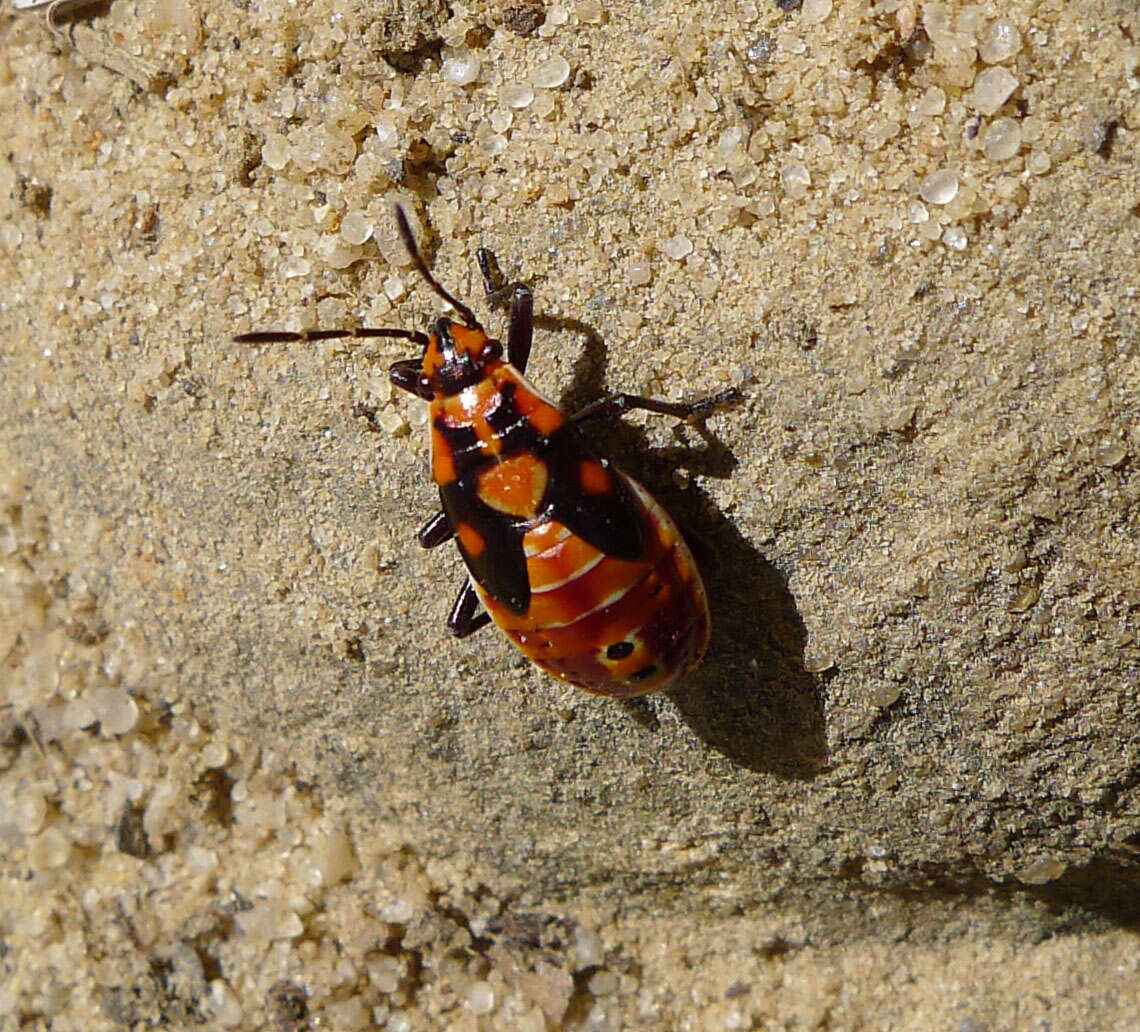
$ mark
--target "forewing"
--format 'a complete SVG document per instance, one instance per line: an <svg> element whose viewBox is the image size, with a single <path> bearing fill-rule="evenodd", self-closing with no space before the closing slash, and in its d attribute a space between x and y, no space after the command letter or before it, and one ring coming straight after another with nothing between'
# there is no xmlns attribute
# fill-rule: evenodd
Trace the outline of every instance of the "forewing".
<svg viewBox="0 0 1140 1032"><path fill-rule="evenodd" d="M530 587L522 538L522 528L518 520L490 508L479 499L474 489L464 478L441 487L440 494L443 507L455 532L461 554L472 577L488 595L516 614L523 614L530 605Z"/></svg>
<svg viewBox="0 0 1140 1032"><path fill-rule="evenodd" d="M620 559L631 560L639 558L643 551L642 511L640 505L625 485L623 479L608 461L595 456L581 436L571 425L564 425L546 439L545 457L550 471L543 507L544 515L565 525L569 530L606 554Z"/></svg>

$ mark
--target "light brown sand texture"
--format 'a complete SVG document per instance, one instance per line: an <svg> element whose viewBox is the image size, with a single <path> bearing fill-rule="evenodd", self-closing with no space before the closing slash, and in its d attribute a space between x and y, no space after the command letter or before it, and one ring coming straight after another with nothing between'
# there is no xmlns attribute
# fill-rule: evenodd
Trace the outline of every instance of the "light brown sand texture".
<svg viewBox="0 0 1140 1032"><path fill-rule="evenodd" d="M1136 1030L1140 987L1140 10L1134 2L554 2L109 0L48 32L40 10L0 17L0 1032L201 1029L583 1032L722 1030ZM535 383L572 409L612 388L677 400L740 386L745 400L695 426L641 414L590 435L713 548L711 648L701 668L676 692L621 706L557 683L531 667L492 629L458 642L443 627L462 569L453 546L424 552L413 535L438 502L426 469L425 406L388 385L387 365L413 355L401 341L235 345L236 332L363 325L425 328L443 309L407 261L391 211L406 206L433 270L497 331L473 257L481 244L536 289Z"/></svg>

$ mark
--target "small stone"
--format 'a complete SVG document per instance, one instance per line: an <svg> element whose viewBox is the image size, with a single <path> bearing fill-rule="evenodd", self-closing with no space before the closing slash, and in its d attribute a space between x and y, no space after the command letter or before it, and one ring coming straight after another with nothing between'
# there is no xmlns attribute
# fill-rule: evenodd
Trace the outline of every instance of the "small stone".
<svg viewBox="0 0 1140 1032"><path fill-rule="evenodd" d="M499 96L500 103L512 109L524 109L533 102L535 94L531 86L524 84L508 83L501 88Z"/></svg>
<svg viewBox="0 0 1140 1032"><path fill-rule="evenodd" d="M399 897L384 902L379 909L379 916L385 922L397 924L405 924L410 921L415 911L411 902L405 898ZM383 413L380 418L381 423L383 427Z"/></svg>
<svg viewBox="0 0 1140 1032"><path fill-rule="evenodd" d="M1012 119L1003 117L997 119L988 127L984 138L983 149L986 157L992 161L1007 161L1018 153L1021 143L1021 130L1019 124Z"/></svg>
<svg viewBox="0 0 1140 1032"><path fill-rule="evenodd" d="M643 286L647 284L651 281L651 270L649 264L643 261L633 263L630 267L627 278L630 285L637 286Z"/></svg>
<svg viewBox="0 0 1140 1032"><path fill-rule="evenodd" d="M953 251L962 251L966 250L966 246L969 242L966 232L961 226L947 226L945 232L942 236L942 242Z"/></svg>
<svg viewBox="0 0 1140 1032"><path fill-rule="evenodd" d="M952 170L940 170L925 176L919 185L919 195L927 204L942 205L948 204L957 195L959 187L959 180L956 172Z"/></svg>
<svg viewBox="0 0 1140 1032"><path fill-rule="evenodd" d="M210 983L208 1000L206 1002L206 1010L218 1024L224 1027L234 1027L240 1024L242 1017L242 1011L239 1000L230 987L221 979L215 979Z"/></svg>
<svg viewBox="0 0 1140 1032"><path fill-rule="evenodd" d="M762 31L753 42L749 44L745 51L746 58L751 62L758 65L764 65L770 60L773 48L773 43L770 34Z"/></svg>
<svg viewBox="0 0 1140 1032"><path fill-rule="evenodd" d="M1051 858L1045 858L1030 864L1016 873L1017 879L1027 885L1044 885L1060 877L1067 869L1067 864L1063 861Z"/></svg>
<svg viewBox="0 0 1140 1032"><path fill-rule="evenodd" d="M341 221L340 228L340 234L350 245L363 245L371 236L374 227L372 221L361 211L350 211L345 214Z"/></svg>
<svg viewBox="0 0 1140 1032"><path fill-rule="evenodd" d="M47 806L43 796L38 793L25 791L18 794L13 804L10 818L19 832L25 835L37 834L43 826L47 812Z"/></svg>
<svg viewBox="0 0 1140 1032"><path fill-rule="evenodd" d="M312 267L309 261L299 256L291 255L283 259L280 269L281 275L285 278L295 278L304 277L309 275Z"/></svg>
<svg viewBox="0 0 1140 1032"><path fill-rule="evenodd" d="M575 928L573 948L573 957L576 968L580 970L584 968L600 966L605 961L605 950L601 939L597 932L585 926L580 925Z"/></svg>
<svg viewBox="0 0 1140 1032"><path fill-rule="evenodd" d="M790 162L782 168L780 174L781 182L785 192L789 197L798 199L805 196L811 184L811 175L802 162Z"/></svg>
<svg viewBox="0 0 1140 1032"><path fill-rule="evenodd" d="M617 992L618 982L616 975L612 972L602 968L591 976L587 985L589 992L596 997L611 996Z"/></svg>
<svg viewBox="0 0 1140 1032"><path fill-rule="evenodd" d="M224 766L229 757L229 750L226 744L221 741L214 740L207 743L201 751L200 758L204 767L208 769L215 769Z"/></svg>
<svg viewBox="0 0 1140 1032"><path fill-rule="evenodd" d="M833 0L804 0L800 17L803 24L818 24L827 19L833 9Z"/></svg>
<svg viewBox="0 0 1140 1032"><path fill-rule="evenodd" d="M1001 66L986 69L978 75L974 82L970 97L971 106L981 114L988 116L997 112L1017 88L1020 81L1007 69Z"/></svg>
<svg viewBox="0 0 1140 1032"><path fill-rule="evenodd" d="M402 970L400 964L394 957L381 955L369 968L369 982L378 992L388 995L395 993L400 987L402 979Z"/></svg>
<svg viewBox="0 0 1140 1032"><path fill-rule="evenodd" d="M1098 447L1096 454L1096 459L1099 464L1106 467L1115 467L1121 464L1128 456L1128 450L1124 443L1118 440L1107 440Z"/></svg>
<svg viewBox="0 0 1140 1032"><path fill-rule="evenodd" d="M291 157L291 149L288 139L280 133L271 133L267 136L261 152L263 164L276 171L283 169L289 162Z"/></svg>
<svg viewBox="0 0 1140 1032"><path fill-rule="evenodd" d="M409 430L408 424L401 414L392 409L386 409L377 415L377 421L384 432L393 437L405 436Z"/></svg>
<svg viewBox="0 0 1140 1032"><path fill-rule="evenodd" d="M479 1016L490 1014L495 1008L495 999L492 987L486 981L475 981L467 988L466 997L466 1005L472 1014Z"/></svg>
<svg viewBox="0 0 1140 1032"><path fill-rule="evenodd" d="M1016 613L1026 612L1035 606L1040 598L1040 589L1035 585L1024 585L1017 593L1009 604L1010 611Z"/></svg>
<svg viewBox="0 0 1140 1032"><path fill-rule="evenodd" d="M542 89L555 89L561 86L568 80L570 73L570 65L561 55L555 55L539 65L531 71L529 78L531 83L536 87Z"/></svg>
<svg viewBox="0 0 1140 1032"><path fill-rule="evenodd" d="M448 57L444 60L442 70L444 78L453 85L462 86L470 85L478 79L481 67L479 57L470 51Z"/></svg>
<svg viewBox="0 0 1140 1032"><path fill-rule="evenodd" d="M321 237L317 242L314 248L314 253L327 268L339 270L347 268L360 258L359 247L351 244L340 236L329 234Z"/></svg>
<svg viewBox="0 0 1140 1032"><path fill-rule="evenodd" d="M661 251L668 257L679 262L693 251L693 244L686 236L678 234L663 241L660 247Z"/></svg>
<svg viewBox="0 0 1140 1032"><path fill-rule="evenodd" d="M951 226L946 229L942 236L942 242L947 248L957 251L964 251L968 244L968 238L965 232L961 227L955 226Z"/></svg>
<svg viewBox="0 0 1140 1032"><path fill-rule="evenodd" d="M917 105L916 111L920 116L929 117L940 115L945 110L946 98L944 91L939 86L932 86L927 88Z"/></svg>
<svg viewBox="0 0 1140 1032"><path fill-rule="evenodd" d="M383 114L378 117L374 129L378 143L383 150L395 150L399 144L399 132L391 115Z"/></svg>
<svg viewBox="0 0 1140 1032"><path fill-rule="evenodd" d="M997 64L1005 61L1017 54L1021 47L1021 35L1015 25L1006 19L999 18L990 25L980 41L978 49L979 56L986 64Z"/></svg>
<svg viewBox="0 0 1140 1032"><path fill-rule="evenodd" d="M343 830L335 829L325 834L317 836L312 845L312 858L320 877L322 886L333 885L347 878L356 865L350 839Z"/></svg>
<svg viewBox="0 0 1140 1032"><path fill-rule="evenodd" d="M121 735L132 729L138 721L138 707L134 700L126 691L119 687L113 686L93 690L89 696L89 700L101 727L104 735Z"/></svg>

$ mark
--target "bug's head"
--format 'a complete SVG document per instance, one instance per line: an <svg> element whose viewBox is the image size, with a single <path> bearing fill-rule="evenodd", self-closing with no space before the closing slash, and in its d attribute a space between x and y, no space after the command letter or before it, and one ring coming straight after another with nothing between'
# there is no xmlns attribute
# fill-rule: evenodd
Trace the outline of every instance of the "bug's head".
<svg viewBox="0 0 1140 1032"><path fill-rule="evenodd" d="M421 373L422 381L437 398L454 395L486 377L495 367L502 364L503 349L500 342L491 338L479 327L466 326L442 317L436 322L424 348Z"/></svg>

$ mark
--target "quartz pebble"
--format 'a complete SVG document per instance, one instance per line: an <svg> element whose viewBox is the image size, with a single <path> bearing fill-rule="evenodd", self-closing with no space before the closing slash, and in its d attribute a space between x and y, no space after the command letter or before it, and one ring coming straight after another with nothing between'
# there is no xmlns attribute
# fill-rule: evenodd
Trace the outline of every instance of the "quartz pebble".
<svg viewBox="0 0 1140 1032"><path fill-rule="evenodd" d="M489 1014L494 1010L495 1002L494 991L486 981L477 981L468 986L466 994L466 1004L471 1013L479 1016Z"/></svg>
<svg viewBox="0 0 1140 1032"><path fill-rule="evenodd" d="M446 58L443 63L443 75L446 80L454 85L461 86L470 85L478 79L481 67L479 57L469 51Z"/></svg>
<svg viewBox="0 0 1140 1032"><path fill-rule="evenodd" d="M678 261L682 260L693 251L693 245L689 238L683 235L677 235L663 240L660 250L668 257Z"/></svg>
<svg viewBox="0 0 1140 1032"><path fill-rule="evenodd" d="M952 170L940 170L925 176L919 185L919 196L929 204L940 205L946 205L958 194L959 184L957 173Z"/></svg>
<svg viewBox="0 0 1140 1032"><path fill-rule="evenodd" d="M997 19L987 29L979 43L978 52L980 59L988 64L997 64L1007 60L1019 52L1021 45L1021 34L1013 23L1005 19Z"/></svg>
<svg viewBox="0 0 1140 1032"><path fill-rule="evenodd" d="M596 931L580 924L574 931L573 956L578 969L599 966L605 961L605 950L601 939Z"/></svg>
<svg viewBox="0 0 1140 1032"><path fill-rule="evenodd" d="M500 91L500 102L504 105L515 110L525 108L533 102L535 96L533 88L527 84L509 83L503 86Z"/></svg>
<svg viewBox="0 0 1140 1032"><path fill-rule="evenodd" d="M957 251L964 251L968 243L968 239L964 230L958 226L949 226L944 232L942 236L942 242L947 248Z"/></svg>
<svg viewBox="0 0 1140 1032"><path fill-rule="evenodd" d="M288 139L280 133L271 133L267 135L261 151L263 161L266 166L276 171L283 170L290 161L291 149Z"/></svg>
<svg viewBox="0 0 1140 1032"><path fill-rule="evenodd" d="M352 211L345 214L341 221L340 228L340 235L349 243L355 245L363 245L373 233L373 224L361 211Z"/></svg>
<svg viewBox="0 0 1140 1032"><path fill-rule="evenodd" d="M790 162L781 169L780 176L785 193L792 198L800 198L806 194L811 184L811 176L805 165L800 162Z"/></svg>
<svg viewBox="0 0 1140 1032"><path fill-rule="evenodd" d="M556 55L536 66L530 73L530 82L536 87L542 89L555 89L561 86L568 80L570 73L570 65L563 57Z"/></svg>
<svg viewBox="0 0 1140 1032"><path fill-rule="evenodd" d="M992 115L1007 101L1019 84L1018 79L1005 67L995 67L984 70L975 79L971 95L973 108L983 115Z"/></svg>
<svg viewBox="0 0 1140 1032"><path fill-rule="evenodd" d="M822 23L830 14L833 7L833 0L804 0L801 11L801 21L807 25Z"/></svg>
<svg viewBox="0 0 1140 1032"><path fill-rule="evenodd" d="M89 698L92 708L104 734L109 735L121 735L133 728L138 718L138 706L126 691L119 687L112 686L93 690Z"/></svg>
<svg viewBox="0 0 1140 1032"><path fill-rule="evenodd" d="M992 161L1005 161L1013 157L1018 153L1021 143L1021 129L1017 122L1009 118L998 118L987 129L984 137L983 150L987 158Z"/></svg>

